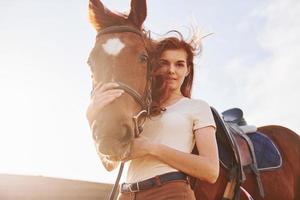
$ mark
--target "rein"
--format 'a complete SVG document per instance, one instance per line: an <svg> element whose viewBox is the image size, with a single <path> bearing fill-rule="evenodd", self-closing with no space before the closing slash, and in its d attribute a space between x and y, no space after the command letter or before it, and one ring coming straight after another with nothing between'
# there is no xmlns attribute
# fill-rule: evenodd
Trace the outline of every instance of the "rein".
<svg viewBox="0 0 300 200"><path fill-rule="evenodd" d="M116 88L118 89L122 89L128 94L141 106L141 110L135 115L132 118L134 125L134 135L136 139L139 135L140 135L143 130L143 125L144 125L143 121L139 121L142 117L142 119L146 119L146 117L150 115L150 108L152 100L151 93L151 85L152 81L151 74L151 68L149 60L147 62L147 80L143 95L142 95L134 89L126 84L118 81L115 81L120 85ZM96 38L97 38L105 34L120 33L128 32L136 34L141 37L145 45L145 48L149 56L149 51L147 50L146 45L144 39L144 34L139 30L135 28L128 26L112 26L102 30L97 34ZM124 162L122 162L119 169L118 175L111 192L109 198L109 200L113 200L115 196L120 180L123 170L124 166Z"/></svg>

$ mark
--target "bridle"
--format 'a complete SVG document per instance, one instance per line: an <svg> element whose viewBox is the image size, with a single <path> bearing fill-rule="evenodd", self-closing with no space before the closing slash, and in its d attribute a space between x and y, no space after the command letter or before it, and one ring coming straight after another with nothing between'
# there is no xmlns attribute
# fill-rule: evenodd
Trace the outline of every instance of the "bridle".
<svg viewBox="0 0 300 200"><path fill-rule="evenodd" d="M138 123L140 117L147 116L149 116L150 112L150 108L152 100L151 93L151 85L152 81L151 70L151 66L148 58L147 63L147 80L143 95L142 95L134 89L128 85L119 81L115 81L120 85L115 89L121 89L123 90L133 98L141 107L141 111L133 117L133 121L135 126L135 137L139 137L137 136L142 132L143 124ZM113 26L105 28L103 30L99 31L96 37L97 38L101 37L102 35L116 33L121 33L128 32L136 34L141 37L145 47L145 49L148 55L149 55L149 51L146 47L145 40L145 34L141 31L135 28L128 26Z"/></svg>
<svg viewBox="0 0 300 200"><path fill-rule="evenodd" d="M134 125L134 131L135 137L138 137L143 130L143 127L145 119L150 115L150 108L152 100L151 95L151 86L152 80L151 71L151 67L149 59L147 61L147 80L143 95L142 95L134 89L126 84L118 81L115 81L120 85L116 88L118 89L122 89L123 90L128 94L141 106L141 110L135 115L132 118ZM136 34L141 37L148 55L149 55L149 51L146 47L145 40L145 34L141 31L135 28L128 26L112 26L99 31L96 37L97 38L101 37L102 35L116 33L121 33L128 32ZM120 179L123 171L124 166L124 162L122 162L119 169L118 175L110 195L109 200L113 200L116 193L117 187L119 184Z"/></svg>

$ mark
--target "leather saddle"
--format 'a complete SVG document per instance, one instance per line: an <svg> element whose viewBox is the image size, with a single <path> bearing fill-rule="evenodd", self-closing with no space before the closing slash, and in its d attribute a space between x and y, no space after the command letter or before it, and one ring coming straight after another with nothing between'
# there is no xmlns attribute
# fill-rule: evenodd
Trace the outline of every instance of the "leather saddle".
<svg viewBox="0 0 300 200"><path fill-rule="evenodd" d="M227 186L223 195L223 199L238 200L242 183L246 180L245 174L252 173L255 175L259 192L262 197L264 197L264 192L262 183L260 177L260 171L278 169L282 164L282 159L279 151L270 138L258 131L256 126L252 125L248 125L243 115L243 111L238 108L233 108L225 111L220 115L215 108L211 107L211 110L213 114L217 129L216 130L216 136L221 166L227 170L228 180ZM197 146L195 146L192 153L194 154L198 154ZM194 187L195 179L192 179L192 187ZM227 187L232 188L227 191Z"/></svg>
<svg viewBox="0 0 300 200"><path fill-rule="evenodd" d="M256 126L248 125L243 115L243 111L238 108L234 108L224 111L221 116L212 106L211 108L217 127L216 136L218 144L219 154L220 158L220 162L223 167L229 171L229 181L233 179L236 181L235 188L235 195L232 199L239 199L239 190L241 185L246 179L245 173L251 173L251 172L255 175L259 191L261 196L264 197L264 192L260 176L257 160L257 154L256 150L252 141L251 134L258 134ZM276 150L275 154L280 158L280 167L281 165L281 158L280 154L275 145L273 145ZM264 136L268 142L273 144L270 139ZM258 133L261 135L264 135L262 133Z"/></svg>
<svg viewBox="0 0 300 200"><path fill-rule="evenodd" d="M245 167L252 164L255 169L257 169L257 165L253 146L251 141L247 136L246 134L249 133L256 132L257 128L254 126L248 126L243 116L243 112L241 109L237 108L233 108L222 112L223 121L225 128L223 131L228 131L228 134L230 134L234 143L235 143L235 148L234 146L233 151L237 151L234 153L238 154L240 161L241 167Z"/></svg>
<svg viewBox="0 0 300 200"><path fill-rule="evenodd" d="M259 171L276 169L282 165L282 159L280 153L276 146L271 139L262 133L257 131L257 127L253 125L248 125L243 115L243 111L238 108L233 108L223 112L222 117L223 121L219 121L218 123L224 123L228 130L230 135L233 136L234 141L238 149L237 150L239 154L241 160L241 164L244 168L249 167L256 167ZM228 164L226 165L223 161L224 167L228 168ZM221 130L222 135L227 130ZM219 130L225 127L219 126ZM250 166L254 164L256 166ZM225 161L225 159L222 160Z"/></svg>

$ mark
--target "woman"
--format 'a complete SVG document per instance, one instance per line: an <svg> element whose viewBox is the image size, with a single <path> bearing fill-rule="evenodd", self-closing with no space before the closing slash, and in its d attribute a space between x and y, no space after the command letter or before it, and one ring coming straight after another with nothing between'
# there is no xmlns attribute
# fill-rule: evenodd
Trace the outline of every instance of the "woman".
<svg viewBox="0 0 300 200"><path fill-rule="evenodd" d="M219 163L217 147L215 135L215 123L209 106L205 101L191 99L191 92L194 70L193 57L194 59L194 50L193 46L182 39L171 37L163 40L157 44L158 64L154 69L153 76L152 95L153 101L151 111L151 116L145 123L144 130L140 136L133 141L132 152L130 156L125 161L131 160L128 171L126 182L122 184L119 200L135 199L139 200L154 199L195 199L194 194L190 187L186 174L214 184L219 174ZM97 109L100 109L122 95L122 91L113 88L117 86L115 83L109 83L97 88L96 92L102 94ZM190 153L196 143L200 155L194 155Z"/></svg>

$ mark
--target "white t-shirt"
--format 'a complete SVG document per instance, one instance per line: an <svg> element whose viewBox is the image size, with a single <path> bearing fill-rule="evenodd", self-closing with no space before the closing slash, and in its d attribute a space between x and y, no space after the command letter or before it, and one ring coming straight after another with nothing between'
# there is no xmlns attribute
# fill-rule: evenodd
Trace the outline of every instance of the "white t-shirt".
<svg viewBox="0 0 300 200"><path fill-rule="evenodd" d="M216 127L212 113L209 106L205 101L187 98L186 97L167 107L163 114L147 120L144 126L144 130L141 134L154 142L163 144L170 147L183 152L190 153L195 145L194 130L205 127L210 126ZM146 156L144 157L131 160L129 166L126 181L128 183L132 183L148 179L158 175L178 170L158 160L151 156Z"/></svg>

